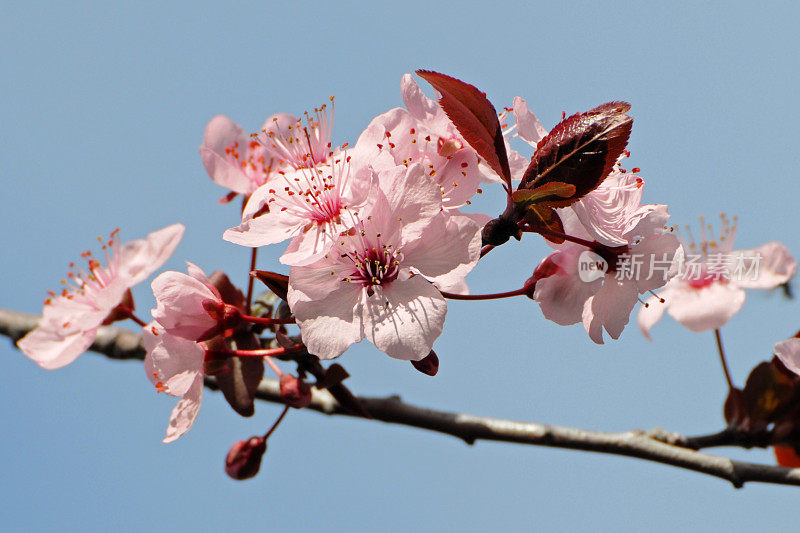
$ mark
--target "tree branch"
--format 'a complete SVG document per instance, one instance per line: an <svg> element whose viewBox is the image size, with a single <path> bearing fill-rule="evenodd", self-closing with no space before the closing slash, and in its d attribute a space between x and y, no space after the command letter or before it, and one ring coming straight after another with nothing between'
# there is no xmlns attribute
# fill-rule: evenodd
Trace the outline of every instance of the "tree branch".
<svg viewBox="0 0 800 533"><path fill-rule="evenodd" d="M703 453L695 450L705 446L735 445L741 442L740 436L728 430L706 436L690 437L657 429L649 431L638 430L614 433L593 431L534 423L528 423L435 410L404 403L399 396L379 397L359 397L359 400L375 420L418 428L454 436L472 445L476 440L488 440L580 450L634 457L698 472L725 479L739 489L748 481L800 486L800 469L790 469L777 466L751 463ZM140 335L117 327L101 327L91 350L118 360L143 359L145 354ZM0 309L0 333L16 341L38 324L39 316ZM328 391L313 389L313 401L307 408L328 415L358 416L340 406ZM264 378L255 396L264 401L282 404L278 380ZM218 389L214 377L207 376L205 381L207 388Z"/></svg>

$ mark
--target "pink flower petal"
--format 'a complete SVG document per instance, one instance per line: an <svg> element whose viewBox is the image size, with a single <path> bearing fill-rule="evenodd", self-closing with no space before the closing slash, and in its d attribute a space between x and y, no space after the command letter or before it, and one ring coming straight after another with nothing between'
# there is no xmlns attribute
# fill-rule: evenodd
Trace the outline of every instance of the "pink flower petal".
<svg viewBox="0 0 800 533"><path fill-rule="evenodd" d="M322 359L330 359L340 356L350 345L361 341L364 337L362 318L363 313L362 290L360 286L339 283L340 287L321 299L308 299L290 284L288 299L289 305L296 317L300 328L303 341L310 352ZM306 267L292 269L294 273L305 270L313 270Z"/></svg>
<svg viewBox="0 0 800 533"><path fill-rule="evenodd" d="M603 328L614 339L618 339L628 322L630 314L638 301L638 294L635 283L627 283L618 281L611 275L606 275L603 285L597 293L585 302L582 319L585 328L591 339L598 344L603 344Z"/></svg>
<svg viewBox="0 0 800 533"><path fill-rule="evenodd" d="M526 100L518 96L513 99L513 113L517 127L517 132L520 137L535 148L538 142L547 135L547 132L533 112L529 110Z"/></svg>
<svg viewBox="0 0 800 533"><path fill-rule="evenodd" d="M185 228L182 224L176 223L156 231L149 233L145 239L138 239L124 244L120 249L120 276L128 278L129 287L135 285L143 281L164 264L172 254L183 236Z"/></svg>
<svg viewBox="0 0 800 533"><path fill-rule="evenodd" d="M96 336L97 328L84 331L79 331L63 336L59 334L58 328L51 325L45 325L36 328L18 341L17 345L22 352L41 367L47 369L57 369L71 363L91 346Z"/></svg>
<svg viewBox="0 0 800 533"><path fill-rule="evenodd" d="M694 332L702 332L720 328L726 324L740 310L744 303L746 295L744 290L732 284L726 283L713 283L708 286L696 289L691 288L672 291L668 302L668 314L685 327Z"/></svg>
<svg viewBox="0 0 800 533"><path fill-rule="evenodd" d="M365 336L379 349L393 358L404 360L420 360L428 355L436 339L441 335L447 310L446 302L437 289L421 276L416 276L404 281L398 280L378 290L369 298L365 307Z"/></svg>
<svg viewBox="0 0 800 533"><path fill-rule="evenodd" d="M208 174L215 183L240 194L249 194L253 189L253 182L242 172L240 167L236 165L226 156L225 149L237 142L245 149L250 140L248 135L240 126L224 115L217 115L210 120L205 129L204 138L199 150L202 162Z"/></svg>
<svg viewBox="0 0 800 533"><path fill-rule="evenodd" d="M180 400L171 413L168 427L163 442L168 443L174 441L187 432L193 426L199 411L201 405L203 392L203 376L199 373L184 397Z"/></svg>
<svg viewBox="0 0 800 533"><path fill-rule="evenodd" d="M776 241L771 241L754 249L737 251L732 252L732 262L731 269L733 273L740 256L743 261L743 274L739 276L733 276L733 282L740 287L752 289L772 289L789 281L797 273L797 263L786 246ZM752 265L756 267L751 275L747 274L748 268Z"/></svg>
<svg viewBox="0 0 800 533"><path fill-rule="evenodd" d="M774 349L775 353L781 361L788 369L797 374L800 374L800 339L793 337L775 344Z"/></svg>

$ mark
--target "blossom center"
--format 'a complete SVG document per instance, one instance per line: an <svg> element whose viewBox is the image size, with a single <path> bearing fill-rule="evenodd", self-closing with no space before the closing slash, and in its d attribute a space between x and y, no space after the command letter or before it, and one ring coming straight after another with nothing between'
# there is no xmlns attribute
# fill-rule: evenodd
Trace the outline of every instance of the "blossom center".
<svg viewBox="0 0 800 533"><path fill-rule="evenodd" d="M244 153L238 141L225 148L225 152L229 163L238 168L257 186L263 185L266 181L269 175L273 162L272 158L267 157L265 148L254 139L249 141L248 147L244 147Z"/></svg>
<svg viewBox="0 0 800 533"><path fill-rule="evenodd" d="M352 270L350 275L343 281L360 284L372 294L373 287L389 284L397 278L400 272L400 265L402 258L402 253L397 250L390 244L381 242L381 234L378 232L375 244L371 245L365 240L361 242L366 245L342 255L352 262ZM364 237L363 230L360 236Z"/></svg>

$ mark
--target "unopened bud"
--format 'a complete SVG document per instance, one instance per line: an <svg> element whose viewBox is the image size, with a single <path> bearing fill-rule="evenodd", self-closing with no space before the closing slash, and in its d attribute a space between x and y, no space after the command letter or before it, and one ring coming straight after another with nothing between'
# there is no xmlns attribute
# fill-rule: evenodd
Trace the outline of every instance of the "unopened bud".
<svg viewBox="0 0 800 533"><path fill-rule="evenodd" d="M312 394L311 387L306 383L300 379L288 373L283 373L280 378L280 394L286 404L291 407L298 408L303 408L308 406L312 400Z"/></svg>
<svg viewBox="0 0 800 533"><path fill-rule="evenodd" d="M232 478L238 480L244 480L254 477L259 471L263 455L266 450L266 440L262 437L251 437L250 439L236 442L231 448L226 456L225 467L226 473Z"/></svg>
<svg viewBox="0 0 800 533"><path fill-rule="evenodd" d="M424 358L418 361L410 361L414 368L422 373L430 376L434 376L438 373L439 365L439 359L435 352L432 349L429 354Z"/></svg>

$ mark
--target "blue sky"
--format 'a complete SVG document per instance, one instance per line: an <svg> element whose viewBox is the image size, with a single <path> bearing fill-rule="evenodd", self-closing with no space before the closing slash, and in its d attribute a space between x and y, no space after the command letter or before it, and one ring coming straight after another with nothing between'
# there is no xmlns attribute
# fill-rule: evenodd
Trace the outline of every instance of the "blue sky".
<svg viewBox="0 0 800 533"><path fill-rule="evenodd" d="M632 102L631 165L643 168L646 201L668 204L675 224L696 224L697 215L738 214L740 248L778 239L800 255L797 203L799 154L796 148L799 8L792 4L670 3L509 3L501 8L470 2L339 3L325 6L300 2L228 4L142 2L131 8L78 2L65 5L27 3L5 6L0 26L0 114L4 193L1 307L38 313L46 290L57 287L71 260L117 226L128 240L180 220L188 232L166 268L179 269L189 259L207 270L222 269L243 283L248 251L220 240L222 231L236 222L236 208L214 203L225 192L208 181L197 152L205 122L222 112L253 131L273 111L303 112L336 95L335 143L353 142L372 117L400 103L400 75L420 67L439 70L478 85L499 108L521 94L548 129L562 116L616 98ZM746 531L769 523L776 529L793 527L798 489L752 485L738 492L720 480L632 459L493 443L467 446L453 438L387 425L293 411L271 440L260 477L243 484L228 480L221 466L230 443L263 431L280 411L277 405L259 405L252 419L238 418L216 393L207 392L197 425L175 444L160 443L173 400L154 393L139 364L112 362L90 353L62 371L42 371L5 342L0 342L0 456L5 457L0 483L0 522L14 530L84 530L87 526L125 531L153 527L176 529L323 527L355 530L614 529ZM612 431L656 426L692 434L721 430L725 387L711 334L694 335L667 319L655 327L651 344L630 326L619 341L595 347L580 327L560 327L544 320L533 302L523 298L511 302L452 302L445 331L436 348L442 362L439 376L430 379L362 344L339 360L351 372L350 388L366 395L398 393L413 403L478 414ZM723 330L734 378L740 385L754 364L771 356L771 345L800 329L800 304L775 294L751 293L743 311ZM528 277L546 248L533 237L494 251L469 278L475 292L512 289ZM750 461L773 461L768 451L719 450ZM145 283L134 292L142 315L153 304ZM259 267L275 268L281 246L262 252ZM480 207L501 211L501 196L489 192Z"/></svg>

